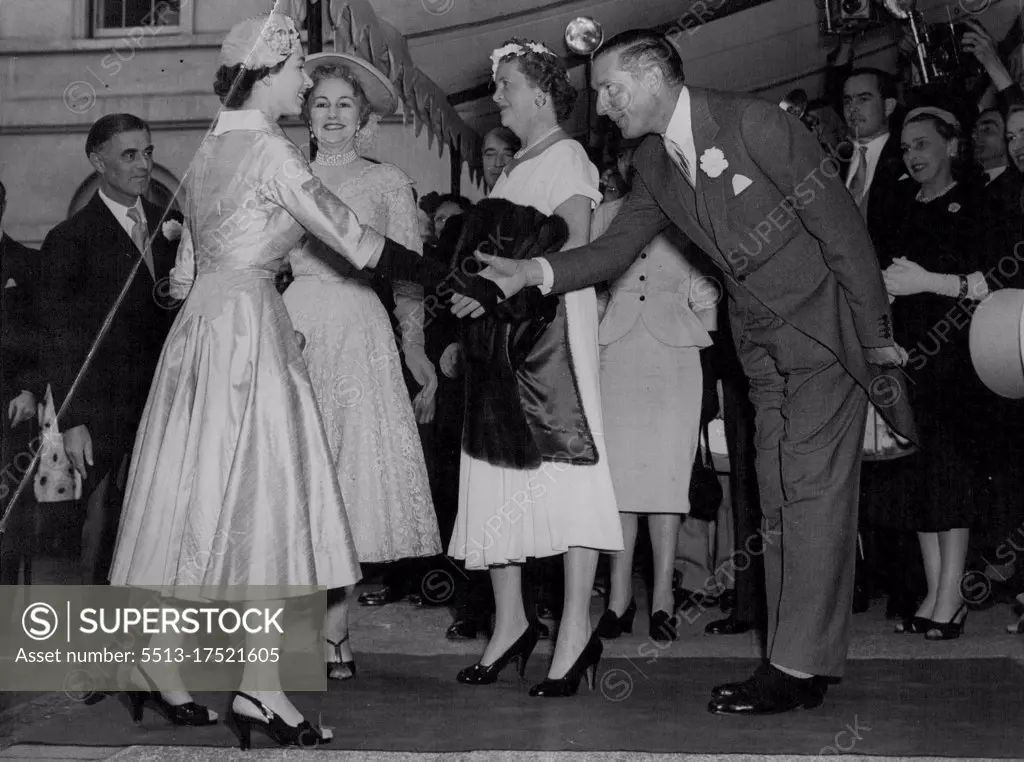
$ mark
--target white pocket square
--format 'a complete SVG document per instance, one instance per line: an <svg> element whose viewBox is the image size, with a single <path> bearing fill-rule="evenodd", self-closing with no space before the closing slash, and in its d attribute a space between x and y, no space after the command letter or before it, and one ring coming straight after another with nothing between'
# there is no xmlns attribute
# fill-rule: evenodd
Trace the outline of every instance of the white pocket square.
<svg viewBox="0 0 1024 762"><path fill-rule="evenodd" d="M4 288L12 288L18 286L13 278L9 278L5 284Z"/></svg>
<svg viewBox="0 0 1024 762"><path fill-rule="evenodd" d="M739 195L744 190L752 184L752 180L742 175L738 174L733 176L732 180L732 184L734 195Z"/></svg>

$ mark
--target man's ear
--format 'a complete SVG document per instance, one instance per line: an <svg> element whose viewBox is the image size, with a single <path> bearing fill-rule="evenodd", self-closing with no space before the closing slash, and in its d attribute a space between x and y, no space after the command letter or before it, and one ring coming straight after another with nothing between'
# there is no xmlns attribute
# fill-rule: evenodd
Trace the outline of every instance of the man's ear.
<svg viewBox="0 0 1024 762"><path fill-rule="evenodd" d="M94 169L99 175L103 175L105 171L105 162L101 155L95 151L91 152L87 158Z"/></svg>
<svg viewBox="0 0 1024 762"><path fill-rule="evenodd" d="M664 84L664 74L658 66L648 66L643 71L641 77L641 84L653 95L657 95Z"/></svg>
<svg viewBox="0 0 1024 762"><path fill-rule="evenodd" d="M897 107L897 103L896 99L892 98L886 98L884 101L884 107L885 115L887 119L891 116Z"/></svg>

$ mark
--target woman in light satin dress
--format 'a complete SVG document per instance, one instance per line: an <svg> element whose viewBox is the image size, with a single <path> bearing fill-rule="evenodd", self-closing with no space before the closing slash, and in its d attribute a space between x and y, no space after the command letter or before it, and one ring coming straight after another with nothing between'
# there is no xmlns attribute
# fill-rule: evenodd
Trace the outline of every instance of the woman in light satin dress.
<svg viewBox="0 0 1024 762"><path fill-rule="evenodd" d="M299 115L309 82L298 32L289 16L273 13L242 21L231 30L222 46L215 90L226 107L194 156L185 184L186 220L171 283L173 297L187 294L166 341L136 438L110 583L158 591L168 599L231 601L277 598L280 606L292 597L355 584L360 572L335 468L315 396L295 332L274 280L286 255L309 230L358 268L371 267L383 277L435 284L436 268L367 227L311 173L308 163L275 123L281 115ZM315 746L330 739L330 732L311 726L282 691L277 663L247 662L230 713L245 748L252 726L265 730L281 745ZM176 667L164 663L133 675L133 682L146 681L152 692L131 691L133 710L140 717L144 701L154 701L175 724L202 725L216 721L215 714L193 702ZM247 635L246 648L279 648L281 636ZM492 305L494 292L478 279L463 277L460 291L481 290ZM181 635L156 635L149 645L160 649L181 647Z"/></svg>
<svg viewBox="0 0 1024 762"><path fill-rule="evenodd" d="M294 326L305 338L304 356L320 406L332 458L336 467L360 563L377 563L437 555L442 549L417 423L428 423L433 419L437 378L424 347L423 288L417 284L394 283L395 305L406 363L422 390L411 405L392 324L367 275L328 252L319 240L309 235L290 255L294 280L283 296ZM373 163L358 155L379 116L392 114L400 101L390 82L361 58L339 52L310 55L304 65L314 84L307 94L304 113L316 151L312 172L356 213L361 222L418 253L422 250L411 179L394 165ZM323 629L328 678L342 681L356 676L348 633L350 588L330 604Z"/></svg>

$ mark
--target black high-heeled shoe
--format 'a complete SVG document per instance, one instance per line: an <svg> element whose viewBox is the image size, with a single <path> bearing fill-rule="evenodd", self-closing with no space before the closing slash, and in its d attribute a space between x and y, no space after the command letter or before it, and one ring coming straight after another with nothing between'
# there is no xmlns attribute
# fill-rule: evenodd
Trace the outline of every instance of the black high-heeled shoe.
<svg viewBox="0 0 1024 762"><path fill-rule="evenodd" d="M326 676L328 680L344 681L356 678L357 671L354 659L350 660L344 660L342 656L341 646L349 640L349 632L342 639L336 642L324 637L324 641L334 647L335 659L326 663Z"/></svg>
<svg viewBox="0 0 1024 762"><path fill-rule="evenodd" d="M925 634L925 639L931 641L950 640L959 638L963 631L966 619L969 612L966 602L960 606L949 622L944 623L934 621L930 622L929 626Z"/></svg>
<svg viewBox="0 0 1024 762"><path fill-rule="evenodd" d="M916 616L911 616L905 618L895 626L894 632L900 634L921 634L925 633L935 625L933 621L927 618Z"/></svg>
<svg viewBox="0 0 1024 762"><path fill-rule="evenodd" d="M631 599L629 604L621 616L617 616L610 608L606 610L599 621L595 630L602 639L616 639L624 633L632 633L633 622L637 609L635 599Z"/></svg>
<svg viewBox="0 0 1024 762"><path fill-rule="evenodd" d="M479 662L460 671L456 678L459 683L473 685L486 685L495 683L500 673L508 664L514 660L518 661L518 676L524 679L527 663L540 638L539 633L535 625L530 623L526 630L513 644L490 665L484 665Z"/></svg>
<svg viewBox="0 0 1024 762"><path fill-rule="evenodd" d="M229 712L231 727L239 741L241 751L251 749L251 731L254 726L263 731L280 746L297 746L301 748L315 748L328 743L332 740L332 736L325 736L322 730L312 725L308 720L304 720L297 726L290 725L259 700L243 692L235 692L232 696L242 698L249 702L260 711L263 717L259 718L237 712L232 706Z"/></svg>
<svg viewBox="0 0 1024 762"><path fill-rule="evenodd" d="M651 639L657 642L668 642L675 641L678 637L676 617L670 615L664 611L658 611L653 613L650 619L649 631L649 635Z"/></svg>
<svg viewBox="0 0 1024 762"><path fill-rule="evenodd" d="M144 691L132 690L126 692L130 703L132 719L135 724L141 724L146 703L152 703L157 711L173 724L179 726L205 726L217 723L217 718L213 716L208 708L192 701L179 705L171 705L164 699L155 683L141 667L137 665L136 670L149 686L149 690Z"/></svg>
<svg viewBox="0 0 1024 762"><path fill-rule="evenodd" d="M574 696L577 692L581 678L586 676L590 690L594 690L596 682L596 672L603 650L603 645L596 631L591 636L580 655L562 678L553 679L547 678L542 682L532 687L529 693L530 697L565 697Z"/></svg>

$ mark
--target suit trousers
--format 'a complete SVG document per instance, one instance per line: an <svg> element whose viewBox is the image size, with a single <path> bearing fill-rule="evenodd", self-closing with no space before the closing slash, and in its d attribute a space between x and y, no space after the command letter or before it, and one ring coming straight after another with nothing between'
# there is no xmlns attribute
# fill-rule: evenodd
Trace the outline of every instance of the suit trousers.
<svg viewBox="0 0 1024 762"><path fill-rule="evenodd" d="M848 648L854 586L860 470L868 400L867 395L829 349L796 330L749 295L740 295L729 308L739 357L749 382L749 395L755 411L756 468L762 511L762 535L767 607L767 657L777 665L811 674L838 677L843 673Z"/></svg>
<svg viewBox="0 0 1024 762"><path fill-rule="evenodd" d="M91 490L87 481L83 485L85 508L85 521L82 531L82 585L107 585L118 532L124 495L125 481L128 455L114 459L114 465L103 469L89 469L89 480L96 479Z"/></svg>
<svg viewBox="0 0 1024 762"><path fill-rule="evenodd" d="M723 403L723 419L730 459L729 490L733 515L734 543L733 573L734 577L735 603L732 616L738 621L752 624L760 630L766 625L763 550L760 531L762 519L755 463L754 432L755 416L749 398L747 381L737 372L723 372L722 377Z"/></svg>

